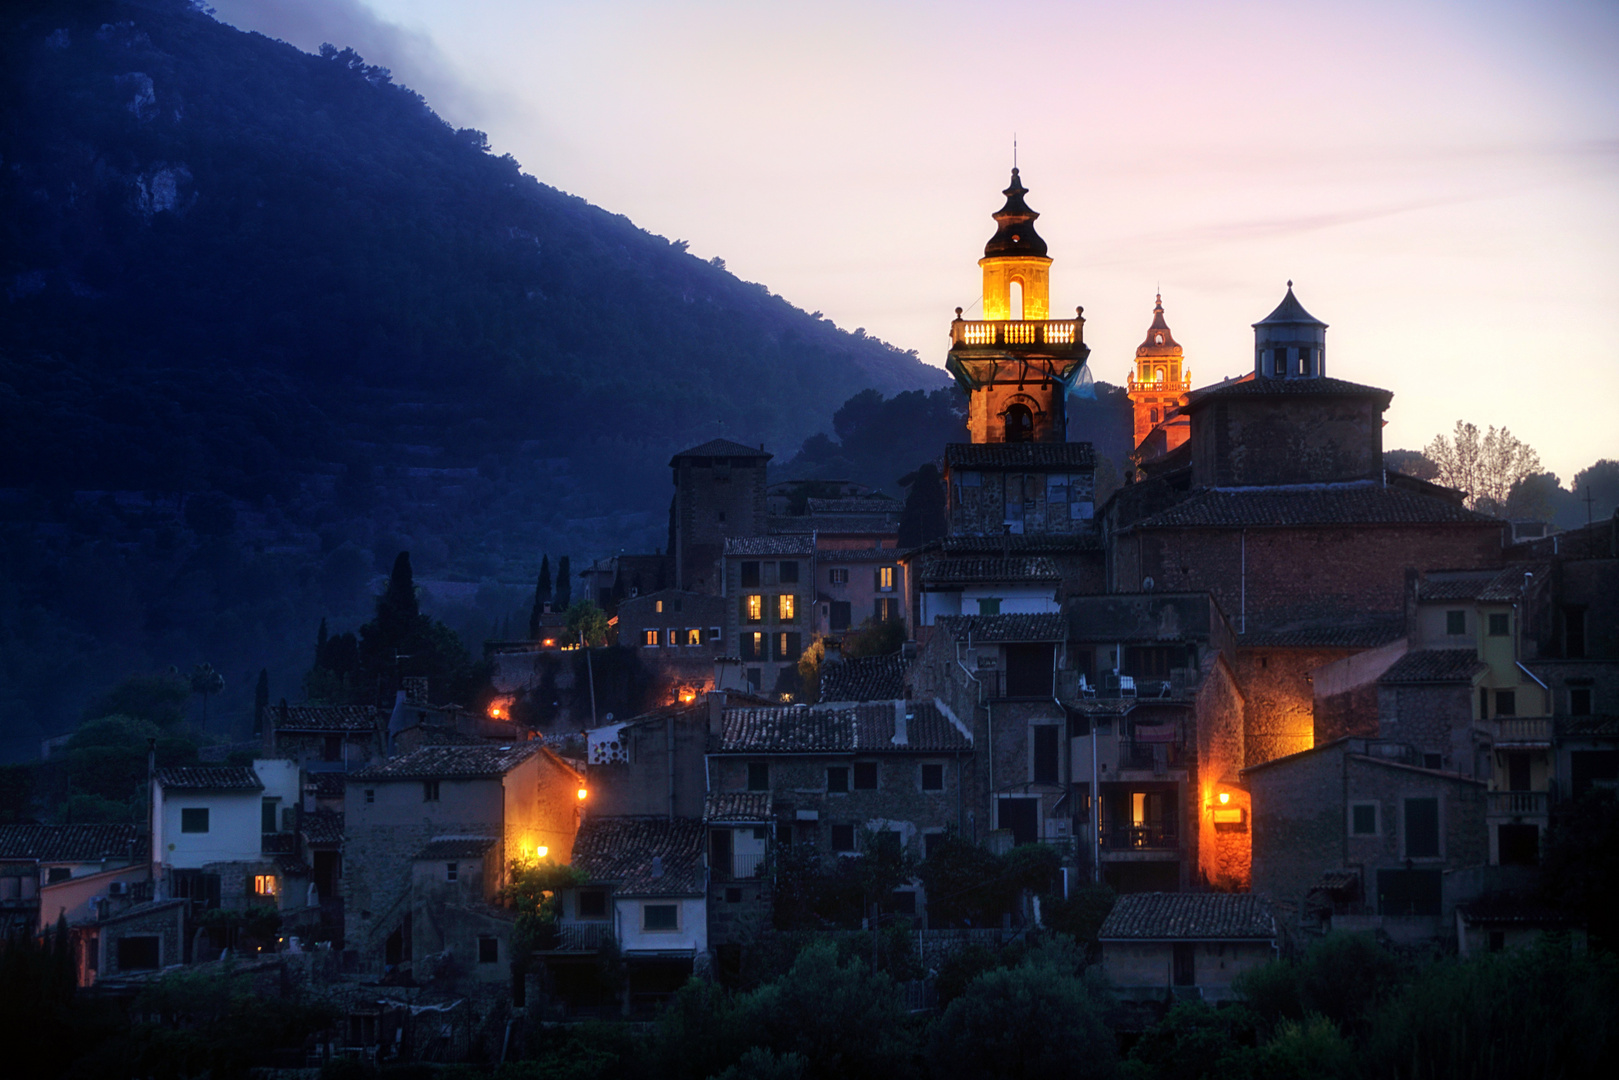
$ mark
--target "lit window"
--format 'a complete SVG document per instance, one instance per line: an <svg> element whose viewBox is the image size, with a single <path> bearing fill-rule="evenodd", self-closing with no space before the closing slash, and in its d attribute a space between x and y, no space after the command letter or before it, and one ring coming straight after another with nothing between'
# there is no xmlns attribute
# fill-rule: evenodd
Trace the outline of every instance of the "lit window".
<svg viewBox="0 0 1619 1080"><path fill-rule="evenodd" d="M654 647L658 645L658 631L655 629L648 629L644 631L643 638L644 645L648 647Z"/></svg>
<svg viewBox="0 0 1619 1080"><path fill-rule="evenodd" d="M792 622L795 618L795 596L791 594L781 594L778 598L778 614L780 622Z"/></svg>
<svg viewBox="0 0 1619 1080"><path fill-rule="evenodd" d="M763 598L761 594L750 594L745 597L745 617L748 622L762 622Z"/></svg>
<svg viewBox="0 0 1619 1080"><path fill-rule="evenodd" d="M256 895L268 897L276 896L276 879L274 875L255 875L254 882L254 890Z"/></svg>
<svg viewBox="0 0 1619 1080"><path fill-rule="evenodd" d="M702 633L700 628L688 628L686 631L686 642L687 646L700 646L702 643Z"/></svg>
<svg viewBox="0 0 1619 1080"><path fill-rule="evenodd" d="M879 567L877 573L878 583L878 588L882 591L892 591L894 588L894 574L895 568L892 566Z"/></svg>
<svg viewBox="0 0 1619 1080"><path fill-rule="evenodd" d="M667 643L669 647L676 647L678 643L678 631L672 628L667 631Z"/></svg>
<svg viewBox="0 0 1619 1080"><path fill-rule="evenodd" d="M663 600L659 600L655 602L655 613L662 613L664 609Z"/></svg>

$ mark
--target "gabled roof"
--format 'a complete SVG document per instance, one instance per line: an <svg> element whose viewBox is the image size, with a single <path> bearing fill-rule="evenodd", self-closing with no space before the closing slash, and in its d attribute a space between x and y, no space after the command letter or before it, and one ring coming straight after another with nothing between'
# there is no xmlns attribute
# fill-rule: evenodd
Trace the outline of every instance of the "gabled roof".
<svg viewBox="0 0 1619 1080"><path fill-rule="evenodd" d="M821 666L819 696L822 702L850 702L889 701L904 697L904 677L909 666L901 650L881 656L828 659Z"/></svg>
<svg viewBox="0 0 1619 1080"><path fill-rule="evenodd" d="M0 826L0 860L29 860L41 862L90 862L110 858L133 858L139 854L142 841L142 830L134 824L10 824Z"/></svg>
<svg viewBox="0 0 1619 1080"><path fill-rule="evenodd" d="M157 770L156 781L167 790L214 791L258 791L263 789L263 785L256 773L250 766L193 766L189 767L172 767Z"/></svg>
<svg viewBox="0 0 1619 1080"><path fill-rule="evenodd" d="M1060 613L941 616L936 618L935 625L954 640L991 643L998 642L1053 642L1065 640L1068 620Z"/></svg>
<svg viewBox="0 0 1619 1080"><path fill-rule="evenodd" d="M678 453L671 459L670 466L674 467L681 458L694 457L737 457L767 460L774 456L759 447L751 446L720 438L699 445Z"/></svg>
<svg viewBox="0 0 1619 1080"><path fill-rule="evenodd" d="M1278 932L1269 901L1253 894L1187 893L1137 893L1120 896L1099 931L1099 940L1194 941L1223 940L1273 940Z"/></svg>
<svg viewBox="0 0 1619 1080"><path fill-rule="evenodd" d="M790 534L753 537L727 537L723 553L727 556L769 556L790 555L808 558L815 554L814 536L809 533Z"/></svg>
<svg viewBox="0 0 1619 1080"><path fill-rule="evenodd" d="M1017 443L950 443L945 446L946 469L985 471L1035 469L1045 470L1086 471L1094 468L1095 456L1092 444L1087 442L1021 442Z"/></svg>
<svg viewBox="0 0 1619 1080"><path fill-rule="evenodd" d="M920 577L923 582L931 584L965 584L985 582L1059 582L1062 576L1050 558L1037 555L998 557L932 557L921 564Z"/></svg>
<svg viewBox="0 0 1619 1080"><path fill-rule="evenodd" d="M538 739L525 742L506 746L429 746L399 757L376 763L350 775L351 780L455 779L499 778L543 749Z"/></svg>
<svg viewBox="0 0 1619 1080"><path fill-rule="evenodd" d="M592 883L614 883L616 896L690 896L703 894L707 882L703 860L705 830L702 822L690 819L657 817L587 817L581 824L574 842L572 865L586 874Z"/></svg>
<svg viewBox="0 0 1619 1080"><path fill-rule="evenodd" d="M726 791L722 792L709 792L705 799L704 822L768 823L772 819L771 806L771 794L767 792Z"/></svg>
<svg viewBox="0 0 1619 1080"><path fill-rule="evenodd" d="M840 754L898 752L923 753L971 750L971 737L932 702L901 702L906 717L904 742L897 742L896 702L888 701L847 704L797 705L725 709L718 753L784 754L811 753Z"/></svg>
<svg viewBox="0 0 1619 1080"><path fill-rule="evenodd" d="M369 732L377 730L381 711L371 706L323 706L307 705L287 706L284 712L279 708L268 709L277 731L289 733L306 732L318 733Z"/></svg>
<svg viewBox="0 0 1619 1080"><path fill-rule="evenodd" d="M491 837L464 837L438 837L433 839L413 856L413 861L434 861L481 858L497 843L496 839Z"/></svg>
<svg viewBox="0 0 1619 1080"><path fill-rule="evenodd" d="M1133 523L1121 531L1146 528L1185 527L1292 527L1409 524L1493 524L1494 519L1470 510L1452 500L1368 481L1344 483L1250 488L1205 488L1167 509Z"/></svg>
<svg viewBox="0 0 1619 1080"><path fill-rule="evenodd" d="M345 817L344 813L327 810L317 810L302 817L301 832L306 843L313 845L340 844L343 839Z"/></svg>
<svg viewBox="0 0 1619 1080"><path fill-rule="evenodd" d="M1442 649L1409 652L1394 662L1379 679L1380 683L1397 684L1426 683L1470 683L1474 675L1488 668L1478 657L1474 649Z"/></svg>

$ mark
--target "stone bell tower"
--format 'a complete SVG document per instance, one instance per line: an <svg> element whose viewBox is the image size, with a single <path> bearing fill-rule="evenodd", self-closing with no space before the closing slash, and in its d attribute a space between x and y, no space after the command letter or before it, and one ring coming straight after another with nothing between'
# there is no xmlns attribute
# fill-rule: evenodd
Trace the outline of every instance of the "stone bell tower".
<svg viewBox="0 0 1619 1080"><path fill-rule="evenodd" d="M983 320L964 320L959 307L951 327L951 349L945 366L969 396L969 430L972 443L1066 442L1066 394L1082 376L1090 349L1083 343L1083 308L1073 320L1049 320L1049 267L1052 262L1034 224L1039 215L1027 206L1018 168L1013 168L1004 206L993 215L998 227L981 258Z"/></svg>
<svg viewBox="0 0 1619 1080"><path fill-rule="evenodd" d="M1136 369L1129 377L1127 392L1134 411L1134 444L1139 449L1154 430L1170 419L1170 414L1186 403L1191 389L1189 370L1185 365L1182 346L1175 341L1166 321L1160 292L1156 298L1154 317L1143 343L1136 349ZM1182 416L1165 429L1164 444L1159 452L1171 451L1186 441L1189 427Z"/></svg>

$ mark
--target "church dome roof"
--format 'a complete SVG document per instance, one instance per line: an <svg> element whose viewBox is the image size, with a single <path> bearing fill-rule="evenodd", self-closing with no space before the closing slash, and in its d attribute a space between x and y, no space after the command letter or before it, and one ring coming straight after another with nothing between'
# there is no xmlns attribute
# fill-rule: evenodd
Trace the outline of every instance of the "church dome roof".
<svg viewBox="0 0 1619 1080"><path fill-rule="evenodd" d="M1035 232L1034 223L1039 214L1028 207L1023 199L1028 190L1021 185L1018 168L1013 167L1010 186L1003 191L1006 201L1002 208L993 215L998 225L998 230L986 245L985 257L1017 255L1043 257L1047 254L1046 242Z"/></svg>
<svg viewBox="0 0 1619 1080"><path fill-rule="evenodd" d="M1157 294L1153 321L1142 344L1136 351L1137 357L1160 356L1182 356L1182 347L1175 341L1165 320L1161 294Z"/></svg>

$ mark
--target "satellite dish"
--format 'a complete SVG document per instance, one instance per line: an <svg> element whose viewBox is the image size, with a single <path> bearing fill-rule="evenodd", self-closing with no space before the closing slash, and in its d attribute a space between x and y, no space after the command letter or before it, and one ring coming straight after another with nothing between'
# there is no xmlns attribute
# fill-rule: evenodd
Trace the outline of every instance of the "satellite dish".
<svg viewBox="0 0 1619 1080"><path fill-rule="evenodd" d="M1153 592L1155 585L1155 581L1151 576L1147 576L1142 580L1141 588L1143 592Z"/></svg>

